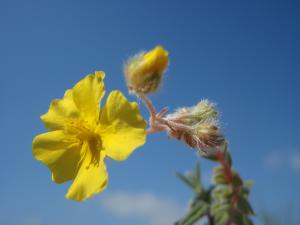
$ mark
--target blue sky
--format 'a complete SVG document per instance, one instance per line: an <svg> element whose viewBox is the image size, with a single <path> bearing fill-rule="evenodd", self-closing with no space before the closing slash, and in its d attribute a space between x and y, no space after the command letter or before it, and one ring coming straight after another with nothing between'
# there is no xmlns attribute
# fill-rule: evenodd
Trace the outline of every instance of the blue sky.
<svg viewBox="0 0 300 225"><path fill-rule="evenodd" d="M105 82L107 91L118 89L128 94L122 73L122 65L127 58L138 51L150 49L159 43L169 50L170 64L162 89L151 98L157 107L169 106L171 110L181 106L193 105L203 98L208 98L218 104L224 132L229 140L235 167L244 178L255 180L255 185L251 197L255 209L258 213L264 209L276 212L284 211L290 205L299 213L300 207L299 193L300 187L300 119L299 91L300 77L300 4L295 1L263 0L241 1L167 1L163 0L141 1L29 1L0 0L0 95L1 105L0 118L1 122L0 193L0 225L71 225L88 224L161 225L165 220L153 221L160 209L169 217L180 214L191 196L189 190L176 179L175 173L192 169L197 158L194 152L175 140L170 140L163 134L149 136L146 145L137 150L126 162L107 161L111 183L105 193L80 204L63 199L69 184L57 185L51 182L49 170L33 158L31 152L31 143L34 136L46 131L39 119L40 115L46 112L52 98L61 98L64 92L87 74L103 69L107 74ZM115 207L121 202L148 202L146 209L136 212L131 203L125 211ZM204 181L208 183L212 163L201 159ZM142 108L142 114L147 117L147 111ZM133 96L126 95L133 101Z"/></svg>

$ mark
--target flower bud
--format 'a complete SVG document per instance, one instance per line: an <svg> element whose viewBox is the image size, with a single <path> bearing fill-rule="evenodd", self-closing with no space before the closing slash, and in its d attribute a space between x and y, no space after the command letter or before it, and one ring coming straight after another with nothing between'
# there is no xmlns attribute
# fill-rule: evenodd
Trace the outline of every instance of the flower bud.
<svg viewBox="0 0 300 225"><path fill-rule="evenodd" d="M224 144L225 140L224 136L221 133L218 123L218 113L216 109L215 105L207 100L202 100L196 105L192 107L184 107L177 110L173 113L166 116L165 118L168 123L170 127L169 136L178 139L182 141L192 148L198 149L202 155L210 156L214 154L215 150Z"/></svg>
<svg viewBox="0 0 300 225"><path fill-rule="evenodd" d="M177 110L172 114L167 115L167 119L170 119L174 121L182 123L186 125L194 125L200 122L213 119L217 119L218 115L218 113L216 109L215 104L206 99L205 100L201 100L198 104L192 107L184 107Z"/></svg>
<svg viewBox="0 0 300 225"><path fill-rule="evenodd" d="M216 152L218 147L222 146L225 142L225 139L215 121L210 121L212 122L206 121L208 122L200 122L195 125L190 127L190 129L181 129L175 126L172 127L169 132L169 136L177 139L182 141L190 147L198 150L202 155L209 156L214 155Z"/></svg>
<svg viewBox="0 0 300 225"><path fill-rule="evenodd" d="M192 112L191 113L195 120L198 122L209 119L213 118L217 118L218 117L218 113L216 109L215 104L206 99L205 100L201 100L197 105L192 108Z"/></svg>
<svg viewBox="0 0 300 225"><path fill-rule="evenodd" d="M197 124L193 130L193 135L195 135L201 143L198 148L213 147L219 146L223 144L225 140L218 127L216 124L209 122L211 123L201 123Z"/></svg>
<svg viewBox="0 0 300 225"><path fill-rule="evenodd" d="M142 52L143 53L138 54L129 60L125 66L124 70L125 76L129 90L135 93L141 93L146 94L154 92L158 89L162 79L162 77L168 65L169 60L168 56L168 52L161 46L157 46L152 50L146 53Z"/></svg>

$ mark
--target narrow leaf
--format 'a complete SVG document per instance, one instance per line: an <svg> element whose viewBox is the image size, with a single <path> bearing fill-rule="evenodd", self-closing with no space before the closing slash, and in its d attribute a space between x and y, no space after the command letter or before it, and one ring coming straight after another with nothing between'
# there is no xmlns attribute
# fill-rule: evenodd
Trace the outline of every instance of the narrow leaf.
<svg viewBox="0 0 300 225"><path fill-rule="evenodd" d="M195 189L195 185L191 179L184 175L179 173L176 174L178 178L188 186L193 189Z"/></svg>

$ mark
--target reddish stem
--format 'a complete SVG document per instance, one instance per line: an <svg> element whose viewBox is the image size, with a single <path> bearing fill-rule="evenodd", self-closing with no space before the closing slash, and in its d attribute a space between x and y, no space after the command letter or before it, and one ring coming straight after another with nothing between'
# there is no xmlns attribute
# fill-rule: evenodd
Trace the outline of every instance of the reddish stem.
<svg viewBox="0 0 300 225"><path fill-rule="evenodd" d="M228 184L231 184L233 180L233 174L231 168L231 167L225 159L225 154L223 152L219 151L217 154L217 159L222 166L223 168L223 170L222 170L224 174L225 179Z"/></svg>
<svg viewBox="0 0 300 225"><path fill-rule="evenodd" d="M174 121L163 118L161 117L164 116L168 109L167 108L163 108L160 112L157 113L155 108L150 99L148 99L146 95L142 94L138 94L139 98L143 101L148 110L150 114L149 123L150 128L147 129L147 134L150 134L159 132L164 131L168 132L174 128L182 130L187 130L192 129L188 126L186 126L182 124L180 124Z"/></svg>
<svg viewBox="0 0 300 225"><path fill-rule="evenodd" d="M145 104L150 113L151 118L155 118L156 116L156 110L151 101L143 94L140 94L138 95L139 97Z"/></svg>
<svg viewBox="0 0 300 225"><path fill-rule="evenodd" d="M231 166L225 158L225 154L224 153L220 151L217 155L217 159L222 166L223 168L223 174L225 178L227 185L231 187L232 191L232 195L231 199L232 203L232 207L230 212L230 217L226 225L228 225L232 224L233 216L233 212L237 202L239 198L239 194L240 186L236 186L233 181L234 180L234 176Z"/></svg>

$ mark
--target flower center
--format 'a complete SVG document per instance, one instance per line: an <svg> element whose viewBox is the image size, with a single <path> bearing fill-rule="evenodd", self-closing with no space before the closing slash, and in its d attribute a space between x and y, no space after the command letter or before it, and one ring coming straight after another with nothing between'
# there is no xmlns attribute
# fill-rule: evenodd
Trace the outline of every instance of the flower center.
<svg viewBox="0 0 300 225"><path fill-rule="evenodd" d="M101 136L95 132L94 131L91 126L87 126L89 125L87 122L83 121L69 121L66 126L65 130L68 134L76 136L76 138L80 141L81 145L87 144L91 155L90 164L98 164L100 159L101 150L103 150Z"/></svg>
<svg viewBox="0 0 300 225"><path fill-rule="evenodd" d="M98 135L94 133L92 129L86 125L88 124L83 121L68 121L67 125L65 126L65 130L68 134L76 136L80 141L88 141L92 139L97 138Z"/></svg>

